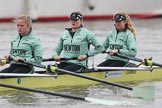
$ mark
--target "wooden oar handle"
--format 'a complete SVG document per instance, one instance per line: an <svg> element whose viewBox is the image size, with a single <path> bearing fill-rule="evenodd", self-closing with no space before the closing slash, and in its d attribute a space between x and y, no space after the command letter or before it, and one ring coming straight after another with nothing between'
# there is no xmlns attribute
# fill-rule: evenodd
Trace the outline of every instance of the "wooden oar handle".
<svg viewBox="0 0 162 108"><path fill-rule="evenodd" d="M74 58L62 58L59 60L77 60L77 57L72 57ZM46 58L48 59L43 59L42 62L51 61L55 61L54 58Z"/></svg>

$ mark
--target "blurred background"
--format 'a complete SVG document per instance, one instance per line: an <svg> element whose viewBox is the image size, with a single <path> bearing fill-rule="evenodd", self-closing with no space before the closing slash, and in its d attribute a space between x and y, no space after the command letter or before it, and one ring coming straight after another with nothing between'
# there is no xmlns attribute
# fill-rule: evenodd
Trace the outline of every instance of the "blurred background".
<svg viewBox="0 0 162 108"><path fill-rule="evenodd" d="M36 35L40 37L42 45L43 51L43 57L47 58L51 57L52 50L55 46L59 38L61 33L65 30L66 27L70 27L69 18L70 13L74 11L80 11L84 16L84 26L96 34L97 39L99 39L102 43L106 37L107 33L114 28L112 20L113 14L118 11L123 11L127 13L131 16L133 24L135 28L137 33L136 37L137 41L137 47L138 51L137 58L146 58L153 57L153 61L157 62L162 64L162 35L162 1L160 0L96 0L0 0L0 58L9 53L10 46L10 42L12 38L17 32L16 25L12 22L13 18L22 14L29 14L33 20L33 31ZM142 85L148 83L156 87L156 92L155 99L147 101L140 99L130 97L126 95L122 96L127 92L115 87L111 89L112 87L101 84L99 85L81 86L73 87L53 88L49 88L48 90L75 95L95 97L98 98L106 98L115 100L116 99L130 101L137 105L106 106L89 103L76 100L34 93L28 93L20 91L14 91L10 92L0 93L0 105L3 105L4 108L33 107L46 107L65 108L69 107L74 108L84 108L82 107L97 108L135 108L139 107L146 108L161 108L162 94L161 92L162 88L162 84L161 79L157 81L141 82L137 84ZM92 58L89 59L89 66L96 65L105 60L106 55L100 54ZM128 86L132 86L132 83L127 83ZM2 65L0 69L3 69Z"/></svg>
<svg viewBox="0 0 162 108"><path fill-rule="evenodd" d="M161 6L162 2L161 0L141 0L110 0L82 0L45 0L47 1L41 0L0 0L0 21L9 21L15 17L21 14L29 14L33 20L42 21L55 21L68 20L69 14L74 11L79 11L83 14L85 19L90 20L95 19L93 20L100 19L111 19L114 13L120 10L120 11L124 11L130 15L131 17L138 18L145 18L158 17L162 15L162 10Z"/></svg>

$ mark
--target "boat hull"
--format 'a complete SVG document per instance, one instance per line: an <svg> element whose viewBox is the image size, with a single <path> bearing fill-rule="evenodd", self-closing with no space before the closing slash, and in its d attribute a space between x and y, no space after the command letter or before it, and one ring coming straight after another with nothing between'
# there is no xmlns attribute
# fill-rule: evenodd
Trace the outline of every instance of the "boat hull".
<svg viewBox="0 0 162 108"><path fill-rule="evenodd" d="M4 83L14 85L27 87L32 88L45 88L65 86L69 86L84 85L95 84L99 84L99 82L94 81L82 78L79 77L66 74L62 74L64 75L59 75L57 78L53 77L23 77L21 78L21 82L19 85L17 82L18 78L2 78L0 79L0 83ZM137 70L139 71L133 70L113 71L101 72L93 72L83 73L84 75L97 78L99 79L106 80L112 82L128 82L133 81L133 82L137 81L154 80L158 80L162 78L162 69L160 68L156 68L151 72L147 70ZM14 90L9 88L0 87L0 91L1 91Z"/></svg>

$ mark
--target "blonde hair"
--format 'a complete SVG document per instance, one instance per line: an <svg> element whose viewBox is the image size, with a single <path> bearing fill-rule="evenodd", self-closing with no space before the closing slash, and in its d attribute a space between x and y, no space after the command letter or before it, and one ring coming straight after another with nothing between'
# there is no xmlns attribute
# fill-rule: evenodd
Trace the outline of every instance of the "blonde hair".
<svg viewBox="0 0 162 108"><path fill-rule="evenodd" d="M24 20L24 21L30 28L29 27L29 32L32 31L32 21L29 15L21 15L17 17L14 19L14 23L15 22L20 19Z"/></svg>
<svg viewBox="0 0 162 108"><path fill-rule="evenodd" d="M134 34L134 37L136 35L136 31L132 24L130 16L124 12L120 11L116 13L115 13L114 17L117 13L118 14L122 15L126 17L126 21L125 19L126 23L126 27Z"/></svg>

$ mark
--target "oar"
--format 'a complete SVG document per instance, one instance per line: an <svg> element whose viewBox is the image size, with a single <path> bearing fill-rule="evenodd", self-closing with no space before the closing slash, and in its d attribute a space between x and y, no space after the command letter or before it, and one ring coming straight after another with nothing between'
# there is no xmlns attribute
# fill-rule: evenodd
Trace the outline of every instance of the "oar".
<svg viewBox="0 0 162 108"><path fill-rule="evenodd" d="M154 90L155 92L154 88L155 90L154 86L145 86L133 87L133 88L119 84L110 82L96 78L88 76L82 74L76 73L69 71L61 69L60 69L56 67L55 71L57 71L64 72L64 73L79 77L95 81L106 84L119 87L122 88L133 91L133 95L136 97L147 98L147 99L149 98L153 98L154 96L154 92L155 94Z"/></svg>
<svg viewBox="0 0 162 108"><path fill-rule="evenodd" d="M47 67L45 65L39 64L36 65L35 63L31 63L31 62L24 61L24 63L38 67L46 69L47 68L47 70L49 70L51 72L55 73L57 71L61 72L75 76L83 78L90 80L96 81L102 83L110 85L115 86L129 90L133 91L133 94L134 96L148 99L149 98L153 98L154 96L155 91L154 88L155 90L154 86L147 86L133 87L133 88L122 85L115 83L110 82L103 80L92 77L77 73L61 69L58 68L53 66L47 66Z"/></svg>
<svg viewBox="0 0 162 108"><path fill-rule="evenodd" d="M63 58L59 59L62 61L63 60L77 60L77 57L72 57L74 58ZM56 61L52 58L46 58L42 60L42 62L51 61Z"/></svg>
<svg viewBox="0 0 162 108"><path fill-rule="evenodd" d="M1 83L0 82L0 86L9 88L21 90L33 92L46 94L50 95L63 97L68 98L74 99L81 100L94 103L98 104L107 105L122 105L120 104L129 105L134 105L134 104L127 101L120 101L106 100L93 98L87 97L82 97L70 95L57 93L49 91L42 90L38 89L35 89L24 87L12 85Z"/></svg>
<svg viewBox="0 0 162 108"><path fill-rule="evenodd" d="M118 53L117 53L114 55L120 57L125 58L131 60L138 61L136 62L140 62L144 65L149 66L157 66L162 67L162 64L156 63L152 61L152 60L148 58L149 59L142 59L129 56ZM105 53L110 53L108 52L102 52Z"/></svg>
<svg viewBox="0 0 162 108"><path fill-rule="evenodd" d="M115 55L117 56L131 60L138 61L136 62L140 62L144 65L149 66L157 66L162 67L162 64L156 63L149 59L142 59L129 56L118 53Z"/></svg>
<svg viewBox="0 0 162 108"><path fill-rule="evenodd" d="M3 65L4 65L10 62L9 60L4 59L0 59L0 64ZM74 58L62 58L60 59L61 61L66 60L77 60L77 57L72 57ZM52 61L56 61L52 58L46 58L42 59L42 62ZM12 57L11 59L13 59Z"/></svg>

